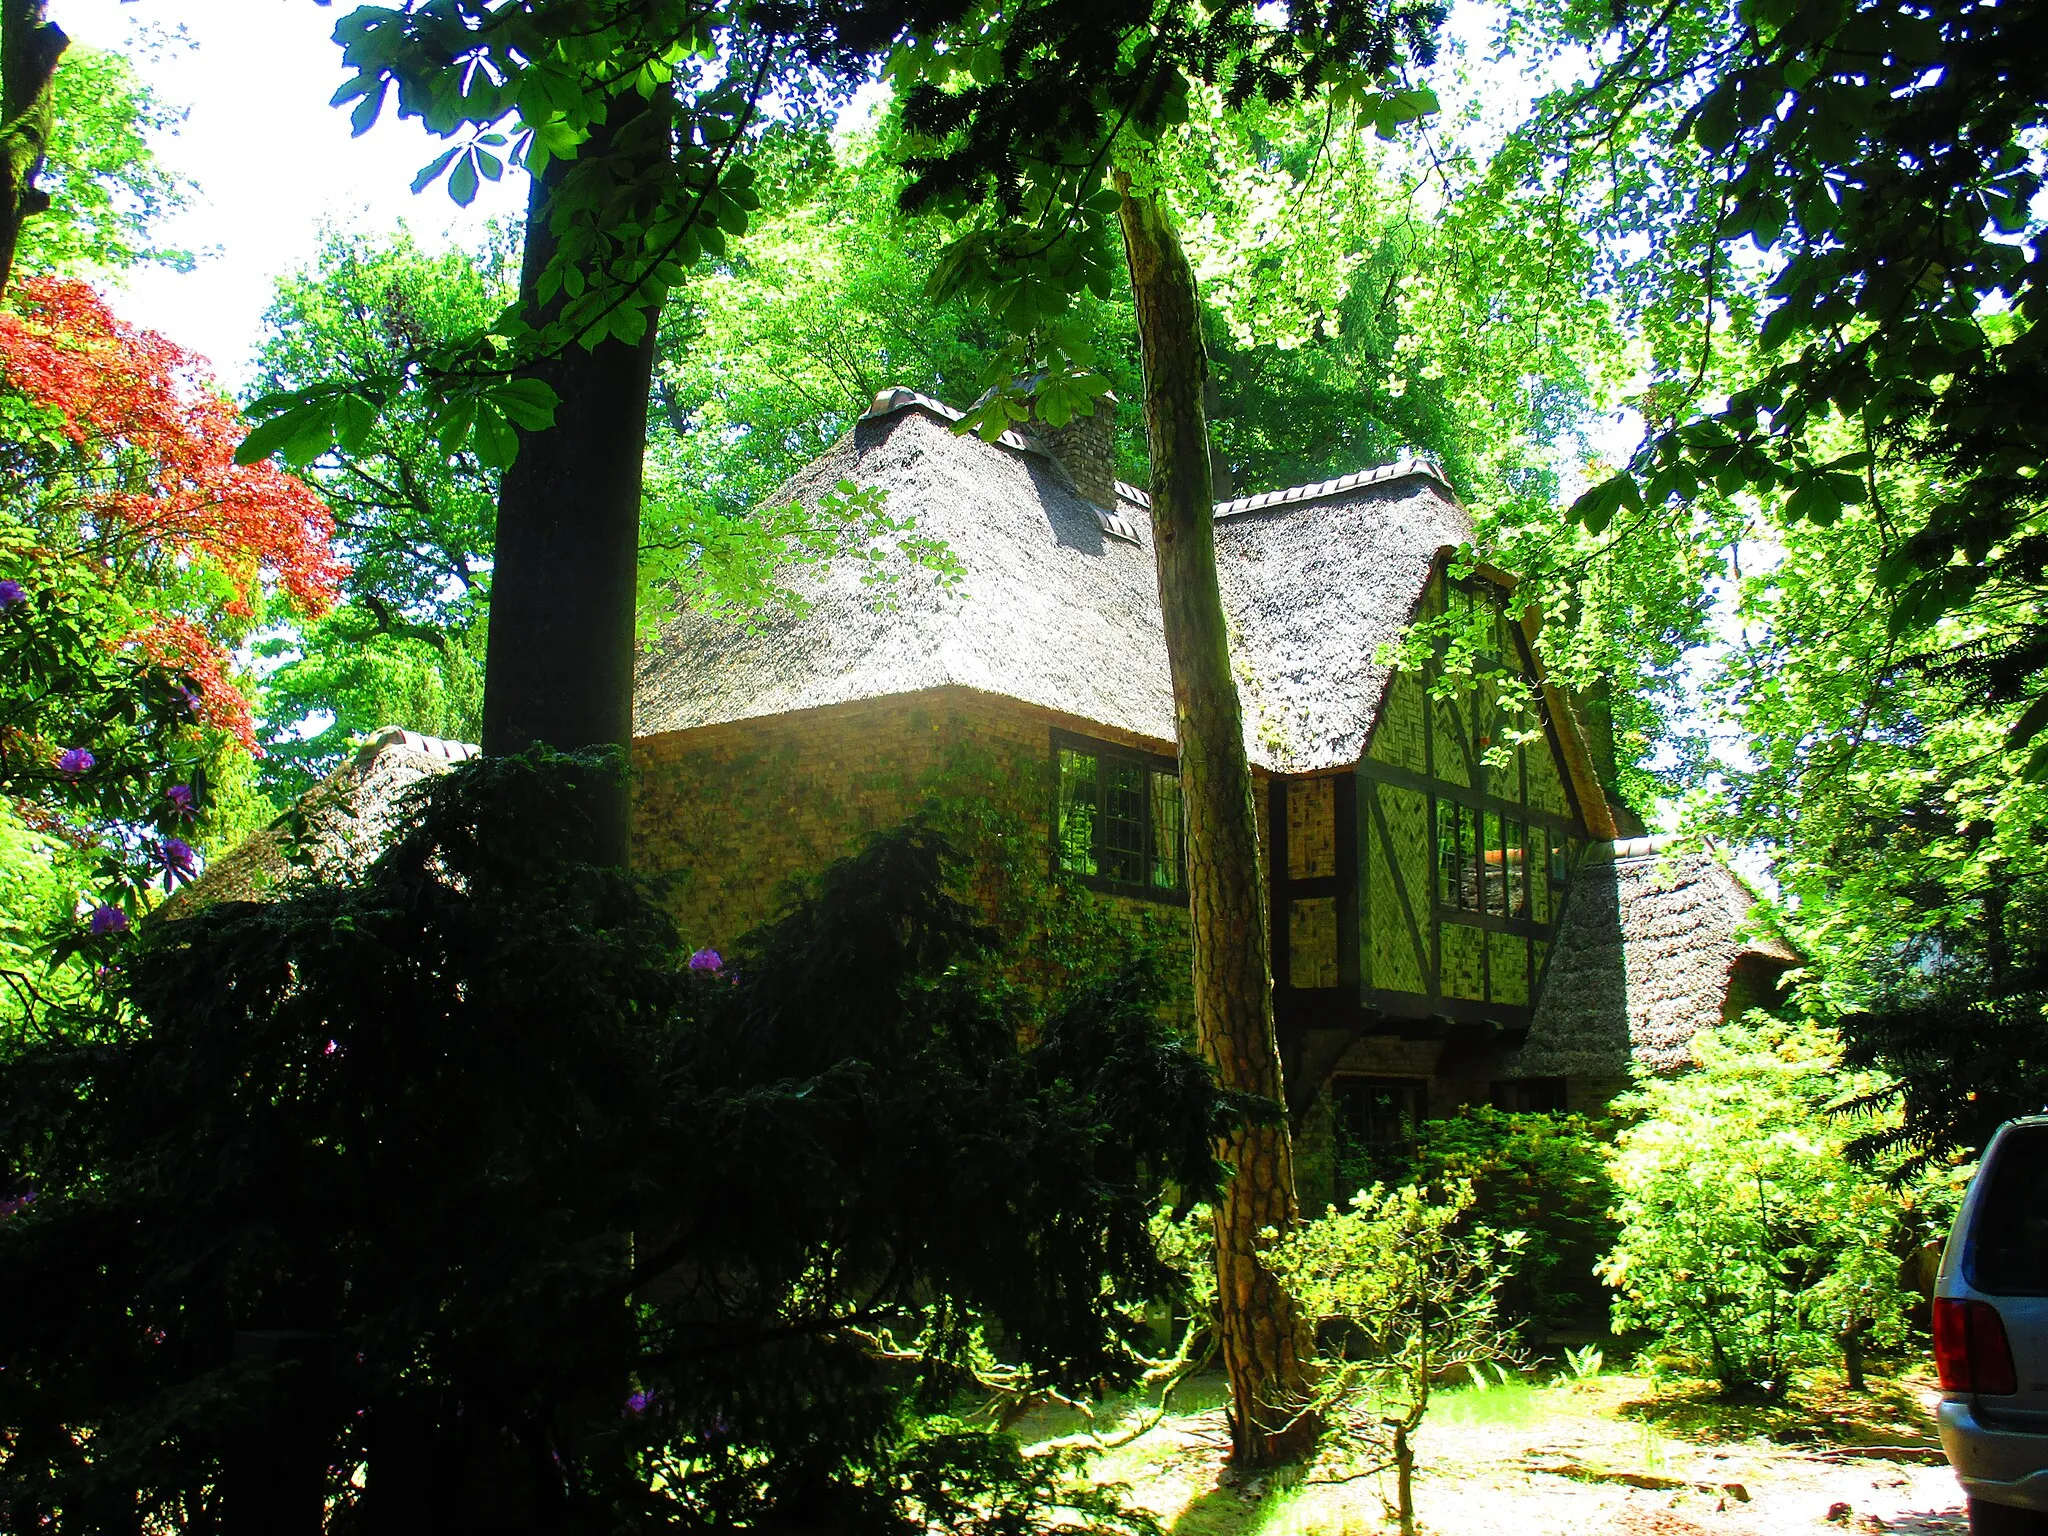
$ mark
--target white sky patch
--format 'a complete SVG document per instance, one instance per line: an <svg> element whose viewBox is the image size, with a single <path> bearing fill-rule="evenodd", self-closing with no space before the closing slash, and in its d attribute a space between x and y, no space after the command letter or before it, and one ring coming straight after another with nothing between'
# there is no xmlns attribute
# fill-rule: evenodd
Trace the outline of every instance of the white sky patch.
<svg viewBox="0 0 2048 1536"><path fill-rule="evenodd" d="M362 139L351 139L347 112L326 103L348 74L330 34L348 5L326 6L299 0L51 0L48 15L78 43L124 52L167 105L189 109L182 131L156 146L166 166L197 184L189 209L158 232L161 243L199 252L200 264L189 274L148 267L127 274L112 296L117 313L207 357L228 388L243 385L276 278L312 262L325 224L381 232L404 220L425 247L479 243L487 220L523 211L526 178L515 172L484 188L470 210L457 209L439 184L413 197L410 180L441 146L415 123L388 117Z"/></svg>

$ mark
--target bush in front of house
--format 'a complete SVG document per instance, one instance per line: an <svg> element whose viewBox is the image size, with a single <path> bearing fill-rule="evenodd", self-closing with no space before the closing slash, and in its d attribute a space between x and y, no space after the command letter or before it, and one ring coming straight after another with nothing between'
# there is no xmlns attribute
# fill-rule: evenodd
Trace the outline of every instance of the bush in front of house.
<svg viewBox="0 0 2048 1536"><path fill-rule="evenodd" d="M1466 1221L1499 1232L1520 1231L1526 1236L1512 1269L1502 1276L1497 1300L1502 1316L1532 1332L1584 1324L1605 1299L1594 1269L1616 1239L1615 1192L1600 1126L1583 1115L1554 1113L1513 1113L1478 1105L1452 1117L1426 1122L1406 1166L1406 1177L1436 1188L1467 1184L1473 1193Z"/></svg>
<svg viewBox="0 0 2048 1536"><path fill-rule="evenodd" d="M418 793L388 851L362 876L147 925L123 960L129 1011L96 1036L42 1040L0 1067L0 1529L207 1528L269 1489L297 1486L312 1529L374 1529L398 1519L446 1530L820 1529L849 1533L1144 1530L1149 1524L1059 1461L1024 1460L1011 1440L941 1418L997 1351L1014 1383L1083 1395L1128 1386L1146 1369L1140 1304L1180 1294L1147 1226L1168 1188L1196 1200L1218 1187L1214 1146L1230 1120L1211 1073L1160 1018L1161 978L1127 967L1048 997L1015 985L982 915L952 895L956 858L927 824L887 832L798 891L784 916L721 956L683 941L655 892L621 871L580 862L579 806L605 762L536 752L462 764Z"/></svg>
<svg viewBox="0 0 2048 1536"><path fill-rule="evenodd" d="M1859 1165L1846 1152L1861 1126L1829 1107L1876 1086L1870 1074L1844 1073L1837 1037L1820 1027L1753 1016L1695 1037L1696 1070L1644 1080L1614 1106L1624 1122L1609 1163L1619 1192L1620 1236L1599 1271L1614 1291L1615 1330L1648 1330L1666 1354L1713 1380L1730 1399L1782 1401L1798 1373L1840 1358L1858 1375L1864 1348L1898 1343L1907 1333L1910 1295L1900 1287L1898 1252L1917 1235L1912 1196L1888 1185L1882 1169Z"/></svg>

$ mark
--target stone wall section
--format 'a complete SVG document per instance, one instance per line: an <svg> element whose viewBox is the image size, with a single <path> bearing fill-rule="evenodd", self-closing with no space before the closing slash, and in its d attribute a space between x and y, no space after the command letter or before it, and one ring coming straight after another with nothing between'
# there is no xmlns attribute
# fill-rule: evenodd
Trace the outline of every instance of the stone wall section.
<svg viewBox="0 0 2048 1536"><path fill-rule="evenodd" d="M966 749L967 759L995 764L994 781L982 785L945 781L944 794L981 793L1016 812L1051 864L1053 803L1052 734L1054 729L1170 757L1172 747L973 689L945 688L638 738L634 743L633 866L642 873L675 877L670 902L685 940L693 946L724 947L774 914L786 881L815 872L916 812ZM1154 903L1090 893L1096 901L1175 912Z"/></svg>

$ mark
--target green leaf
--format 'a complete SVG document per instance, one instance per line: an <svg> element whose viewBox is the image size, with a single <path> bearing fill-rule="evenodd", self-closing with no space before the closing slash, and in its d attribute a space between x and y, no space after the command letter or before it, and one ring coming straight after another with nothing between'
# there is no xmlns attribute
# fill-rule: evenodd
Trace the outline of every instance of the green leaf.
<svg viewBox="0 0 2048 1536"><path fill-rule="evenodd" d="M1626 506L1633 510L1641 510L1642 504L1641 493L1632 476L1624 471L1593 487L1576 499L1567 513L1569 520L1580 523L1591 533L1598 534L1608 527L1617 511Z"/></svg>
<svg viewBox="0 0 2048 1536"><path fill-rule="evenodd" d="M2048 694L2043 694L2031 700L2008 731L2005 740L2006 750L2016 750L2030 742L2048 726Z"/></svg>
<svg viewBox="0 0 2048 1536"><path fill-rule="evenodd" d="M336 403L335 421L337 441L344 450L352 454L361 452L368 442L377 425L379 412L375 404L360 396L351 394L339 397Z"/></svg>
<svg viewBox="0 0 2048 1536"><path fill-rule="evenodd" d="M436 444L444 455L452 455L460 450L469 437L476 415L476 401L472 398L450 401L436 419Z"/></svg>
<svg viewBox="0 0 2048 1536"><path fill-rule="evenodd" d="M520 442L511 424L498 411L486 408L478 412L474 426L473 445L479 458L488 469L500 472L509 469L517 455Z"/></svg>
<svg viewBox="0 0 2048 1536"><path fill-rule="evenodd" d="M508 380L493 387L488 395L492 404L515 425L530 431L542 431L552 427L559 397L549 384L540 379L527 377Z"/></svg>
<svg viewBox="0 0 2048 1536"><path fill-rule="evenodd" d="M467 207L473 201L479 189L479 179L476 158L478 151L471 150L456 165L449 179L448 191L454 202L459 206Z"/></svg>
<svg viewBox="0 0 2048 1536"><path fill-rule="evenodd" d="M234 462L243 466L261 463L280 451L286 442L300 428L294 414L289 412L260 423L251 429L237 448L234 457Z"/></svg>
<svg viewBox="0 0 2048 1536"><path fill-rule="evenodd" d="M462 151L462 146L456 146L446 151L418 173L411 184L411 191L416 195L421 193L439 177Z"/></svg>
<svg viewBox="0 0 2048 1536"><path fill-rule="evenodd" d="M376 91L362 98L351 113L351 132L353 137L359 137L368 132L379 118L386 96L381 80Z"/></svg>

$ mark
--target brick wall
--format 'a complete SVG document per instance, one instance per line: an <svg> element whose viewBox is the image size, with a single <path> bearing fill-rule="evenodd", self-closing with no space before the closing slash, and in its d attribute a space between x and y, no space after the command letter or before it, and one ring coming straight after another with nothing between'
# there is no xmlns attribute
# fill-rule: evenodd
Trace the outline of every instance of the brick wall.
<svg viewBox="0 0 2048 1536"><path fill-rule="evenodd" d="M1023 831L1015 858L1050 868L1053 801L1051 731L1057 728L1152 752L1171 751L1162 744L973 690L949 688L639 738L635 741L633 864L643 872L676 877L670 903L687 943L723 947L775 913L782 884L855 850L870 833L897 825L934 796L965 797L1012 816ZM1185 927L1185 910L1156 903L1063 889L1063 895L1098 909Z"/></svg>
<svg viewBox="0 0 2048 1536"><path fill-rule="evenodd" d="M1113 394L1098 402L1092 414L1073 416L1066 425L1055 428L1035 419L1028 428L1032 436L1059 460L1083 497L1098 506L1109 509L1117 507L1116 482L1116 459L1114 439L1117 403Z"/></svg>

